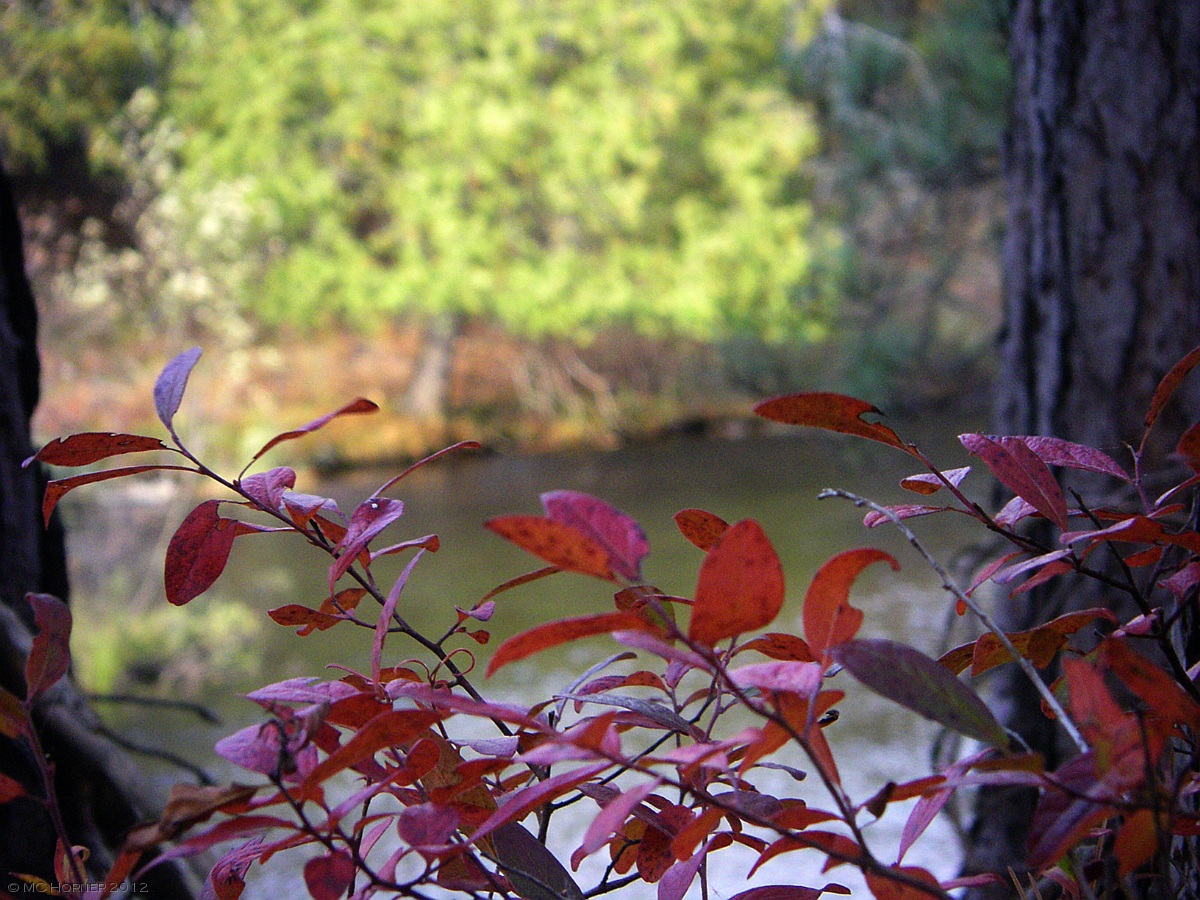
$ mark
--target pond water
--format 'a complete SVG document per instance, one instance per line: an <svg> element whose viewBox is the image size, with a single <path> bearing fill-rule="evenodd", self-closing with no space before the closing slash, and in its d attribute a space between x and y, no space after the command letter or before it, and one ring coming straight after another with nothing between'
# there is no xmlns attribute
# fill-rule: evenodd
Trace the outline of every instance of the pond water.
<svg viewBox="0 0 1200 900"><path fill-rule="evenodd" d="M853 438L807 435L726 441L683 440L607 453L572 453L516 458L489 456L434 463L388 492L406 502L405 514L390 532L399 539L437 532L443 548L421 559L405 591L400 608L415 626L439 635L453 619L455 604L466 609L500 582L538 567L536 560L480 527L492 515L541 512L539 493L569 488L597 495L640 520L653 548L644 565L645 580L672 594L691 595L702 554L679 535L670 517L685 507L703 507L731 522L754 517L770 535L786 571L788 601L772 630L800 631L800 603L814 571L831 555L860 545L889 550L903 565L899 574L877 565L864 572L851 598L867 614L862 636L897 638L935 655L944 647L950 600L910 546L889 529L865 530L861 512L845 501L814 499L823 487L842 487L881 502L912 502L897 482L913 470L903 453ZM205 725L181 714L116 705L103 707L113 727L146 743L164 745L227 779L240 776L215 764L210 747L220 737L259 719L258 710L237 693L294 675L337 677L322 668L329 661L362 671L369 668L371 633L346 625L302 639L267 620L264 611L288 603L318 604L325 593L326 560L292 536L266 535L240 538L221 581L188 608L237 602L252 611L251 665L231 683L194 682L195 698L219 713L221 726ZM161 592L161 578L116 577L122 565L140 573L156 563L153 549L112 545L137 508L149 523L166 519L168 534L188 508L168 493L139 503L101 487L75 493L68 511L79 614L102 622L115 579L129 595ZM842 676L838 686L847 691L839 721L827 730L851 797L861 803L884 783L928 775L936 728L899 711ZM611 610L611 588L580 576L560 575L501 595L489 627L493 647L507 636L552 618ZM495 699L530 703L562 690L586 668L619 650L608 638L595 638L509 666L479 687ZM945 467L965 464L966 454L952 438L979 423L961 422L895 426ZM945 877L954 874L960 850L952 828L939 821L905 860ZM807 854L792 854L766 865L753 883L801 883L819 887L829 880L861 886L855 874L842 867L825 876L801 862ZM347 512L391 473L360 473L325 483L298 483L297 490L332 495ZM961 517L944 516L915 521L914 528L944 563L964 541ZM719 855L710 886L715 897L728 897L745 888L751 857L736 857L731 849ZM276 859L244 895L249 898L276 896L299 876ZM879 847L895 846L907 811L902 805L867 830ZM797 784L782 776L776 788L817 804L824 802L816 777ZM554 837L570 851L588 820L582 818ZM415 652L392 637L385 660L394 663ZM402 562L377 564L379 583L388 584ZM166 601L156 601L145 614L158 616ZM161 770L164 782L180 779L178 771ZM651 897L645 887L619 896ZM583 815L596 809L590 802L574 806Z"/></svg>

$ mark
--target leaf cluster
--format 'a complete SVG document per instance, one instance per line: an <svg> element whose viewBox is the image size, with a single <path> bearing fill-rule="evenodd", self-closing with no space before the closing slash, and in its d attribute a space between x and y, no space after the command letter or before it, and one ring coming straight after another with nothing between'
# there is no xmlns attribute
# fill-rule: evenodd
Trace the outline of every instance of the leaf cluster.
<svg viewBox="0 0 1200 900"><path fill-rule="evenodd" d="M344 415L369 413L375 405L361 399L270 440L231 481L208 469L180 440L174 422L199 352L193 349L167 364L153 397L170 442L139 435L81 434L50 443L32 459L76 467L130 453L165 453L183 459L85 473L50 482L45 510L77 486L154 469L184 470L221 484L231 499L205 499L186 517L170 542L164 576L168 600L190 603L216 581L236 539L277 531L305 541L328 555L328 597L317 607L293 603L270 612L273 620L304 635L335 627L360 627L371 634L369 669L330 680L295 678L254 691L264 720L219 741L215 751L259 778L256 786L177 787L161 819L133 830L109 881L159 861L225 846L208 882L214 897L237 898L250 866L304 846L307 891L317 900L384 895L424 898L433 885L473 897L584 898L639 882L656 885L659 900L680 900L728 847L749 848L752 874L775 857L797 853L860 870L876 898L947 897L953 888L998 879L999 872L943 881L904 858L956 791L983 785L1022 785L1039 790L1026 862L1032 877L1058 883L1074 896L1117 896L1142 879L1172 890L1196 876L1187 847L1200 829L1195 807L1200 696L1181 648L1200 579L1200 535L1185 505L1200 477L1190 473L1167 492L1151 498L1140 446L1125 466L1101 451L1049 437L964 435L960 441L1014 497L993 515L962 490L969 468L940 469L858 400L834 394L789 395L759 405L760 416L880 442L913 458L921 470L901 483L923 502L885 507L836 491L868 508L865 525L894 524L924 553L905 521L953 512L1002 537L1013 547L964 590L931 558L958 612L976 615L987 633L936 660L896 641L859 639L865 613L850 602L852 588L866 567L897 560L874 547L834 555L815 573L802 601L803 635L770 631L786 598L783 568L767 535L753 519L729 524L712 512L688 508L675 516L679 532L703 554L691 596L672 596L642 581L641 565L650 548L640 524L600 499L568 490L543 494L543 515L501 515L486 526L542 563L469 605L450 607L442 635L425 635L406 622L402 595L423 554L440 550L436 535L384 540L405 510L394 489L412 468L389 480L345 516L329 498L296 492L296 473L283 466L246 474L263 455ZM491 654L486 673L584 637L606 635L620 648L556 694L525 708L488 700L471 676L499 596L566 571L614 585L612 611L544 623L505 641ZM907 710L977 742L979 749L938 771L852 797L827 731L836 723L848 676ZM1140 615L1124 623L1106 608L1070 613L1024 633L999 631L973 594L987 580L1019 593L1069 571L1099 581L1134 600ZM1003 663L1021 666L1079 753L1053 768L1005 729L971 684L973 678ZM0 726L11 736L37 741L28 716L34 701L66 671L70 615L52 598L32 597L40 631L26 666L27 699L0 695ZM1090 508L1063 495L1054 469L1097 471L1132 486L1138 508ZM545 844L564 807L586 804L590 823L566 859ZM868 827L902 801L913 800L894 859L875 847ZM765 785L766 769L821 780L830 800L819 806ZM738 900L806 900L847 888L790 883L745 889ZM1180 381L1200 362L1200 348L1169 372L1150 403L1147 434ZM1200 472L1199 424L1182 436L1176 451L1193 473ZM373 564L396 553L409 559L392 583L377 583ZM599 881L584 888L574 876L584 858L607 856ZM1054 526L1054 546L1027 537L1016 526L1035 517ZM59 880L78 884L79 865L63 840ZM1063 675L1048 684L1044 672L1057 659ZM1117 577L1099 563L1108 554L1117 560ZM806 768L778 761L798 751ZM3 780L4 798L24 788Z"/></svg>

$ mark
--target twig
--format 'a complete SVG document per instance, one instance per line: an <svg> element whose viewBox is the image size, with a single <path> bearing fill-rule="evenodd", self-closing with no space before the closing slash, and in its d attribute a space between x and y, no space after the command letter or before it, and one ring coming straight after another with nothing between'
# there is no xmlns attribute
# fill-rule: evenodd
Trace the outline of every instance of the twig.
<svg viewBox="0 0 1200 900"><path fill-rule="evenodd" d="M818 499L838 498L850 500L857 507L867 507L891 521L941 579L944 589L975 614L985 628L997 637L1033 685L1080 752L1087 752L1090 748L1074 723L1054 695L1042 680L1028 659L1018 652L1006 634L993 621L983 609L958 586L949 574L928 551L894 511L850 492L840 489L824 489L818 495Z"/></svg>

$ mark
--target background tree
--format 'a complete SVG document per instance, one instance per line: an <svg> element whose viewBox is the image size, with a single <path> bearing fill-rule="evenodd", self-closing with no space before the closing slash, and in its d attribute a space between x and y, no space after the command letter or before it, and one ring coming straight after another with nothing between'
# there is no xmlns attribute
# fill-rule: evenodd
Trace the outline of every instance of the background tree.
<svg viewBox="0 0 1200 900"><path fill-rule="evenodd" d="M1011 125L1004 150L1009 213L1003 253L1005 316L995 418L997 432L1046 434L1093 445L1117 456L1139 441L1149 396L1166 370L1200 341L1200 4L1199 0L1065 3L1019 0L1012 17L1010 50L1015 75ZM1025 792L987 794L980 799L980 815L973 828L968 868L1002 870L1019 859L1034 800ZM1059 580L1005 608L1007 628L1022 629L1071 607L1110 600L1083 583ZM1026 682L1014 672L996 687L1009 706L1009 723L1033 745L1055 758L1054 736ZM1172 421L1162 422L1160 434L1173 435L1200 417L1200 386L1193 378L1178 393ZM1099 478L1079 478L1072 472L1068 482L1093 504L1115 487ZM1151 446L1147 451L1161 460L1170 447Z"/></svg>

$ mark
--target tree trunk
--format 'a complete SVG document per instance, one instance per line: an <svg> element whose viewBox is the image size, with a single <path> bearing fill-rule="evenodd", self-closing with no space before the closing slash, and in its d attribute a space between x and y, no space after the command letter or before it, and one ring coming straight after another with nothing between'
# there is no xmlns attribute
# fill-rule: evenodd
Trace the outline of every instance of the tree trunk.
<svg viewBox="0 0 1200 900"><path fill-rule="evenodd" d="M1004 252L1005 322L994 425L1000 434L1044 434L1092 445L1127 461L1126 445L1138 445L1149 396L1169 367L1200 342L1200 0L1016 0L1009 48L1015 71L1013 107L1005 161L1009 209ZM1001 871L1020 862L1034 801L1032 792L988 792L981 796L967 859L967 871ZM1030 628L1068 608L1112 602L1090 585L1068 579L1026 595L1002 610L1007 630ZM1054 764L1062 757L1032 690L1013 672L996 689L1009 723ZM1188 378L1159 423L1148 454L1162 463L1185 425L1200 419L1200 378ZM1113 496L1114 484L1072 472L1063 480L1092 504Z"/></svg>
<svg viewBox="0 0 1200 900"><path fill-rule="evenodd" d="M45 480L38 466L21 467L31 453L29 422L38 398L39 366L36 348L37 309L24 270L20 228L8 181L0 168L0 685L20 698L24 696L24 664L34 632L32 612L24 599L27 592L48 592L66 600L67 588L63 534L56 518L48 530L42 524L41 501ZM89 847L94 880L102 881L115 849L131 826L160 812L137 764L111 739L69 678L41 696L33 711L44 748L56 767L56 788L71 841ZM23 784L28 795L0 805L0 887L11 883L11 872L36 875L53 883L54 830L39 798L43 792L38 768L25 743L0 736L0 771ZM152 897L183 898L194 896L193 879L184 867L164 864L145 878Z"/></svg>

